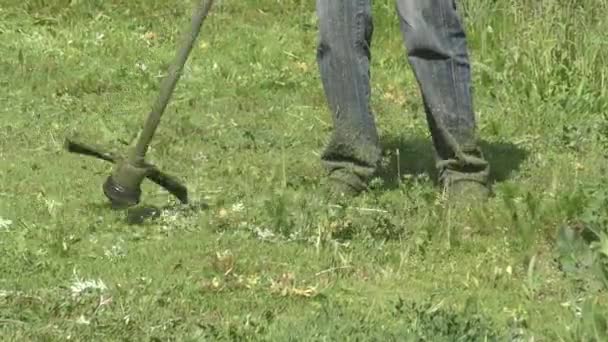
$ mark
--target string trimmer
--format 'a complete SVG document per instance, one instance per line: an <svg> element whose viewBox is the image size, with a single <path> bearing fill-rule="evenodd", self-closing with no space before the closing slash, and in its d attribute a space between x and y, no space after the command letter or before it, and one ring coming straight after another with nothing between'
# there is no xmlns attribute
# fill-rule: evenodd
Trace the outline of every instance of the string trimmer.
<svg viewBox="0 0 608 342"><path fill-rule="evenodd" d="M124 208L136 205L140 202L141 194L141 185L144 179L147 178L167 190L184 204L188 204L188 193L187 188L174 178L166 174L144 160L150 143L160 122L161 117L169 101L186 62L200 31L203 21L207 16L214 0L202 0L196 9L192 17L191 28L185 35L182 45L178 50L174 60L170 66L167 77L163 79L158 96L148 116L142 131L136 144L124 157L115 155L99 147L85 144L66 138L66 149L71 152L95 157L115 164L113 171L103 184L103 192L114 207Z"/></svg>

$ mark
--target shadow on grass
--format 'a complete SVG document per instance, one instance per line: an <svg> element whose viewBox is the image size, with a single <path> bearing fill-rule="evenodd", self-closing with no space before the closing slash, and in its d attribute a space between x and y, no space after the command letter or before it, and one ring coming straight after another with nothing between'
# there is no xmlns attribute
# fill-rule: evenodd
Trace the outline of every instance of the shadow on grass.
<svg viewBox="0 0 608 342"><path fill-rule="evenodd" d="M406 139L395 136L383 137L382 145L385 152L390 154L390 163L384 166L379 169L379 176L384 180L386 188L393 189L398 187L399 174L416 176L427 174L436 186L438 183L438 175L435 167L434 150L431 139L416 138L410 139ZM518 171L520 166L527 157L529 153L525 150L518 147L511 143L505 142L493 142L481 141L480 144L485 157L490 164L490 183L502 182L510 178L512 174ZM397 158L396 152L397 148L399 151L399 158ZM399 166L397 163L399 159Z"/></svg>

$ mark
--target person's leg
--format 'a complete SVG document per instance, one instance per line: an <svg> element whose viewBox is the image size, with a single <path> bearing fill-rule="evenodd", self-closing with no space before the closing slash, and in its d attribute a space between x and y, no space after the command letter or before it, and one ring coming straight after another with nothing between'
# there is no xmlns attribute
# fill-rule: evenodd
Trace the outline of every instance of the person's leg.
<svg viewBox="0 0 608 342"><path fill-rule="evenodd" d="M372 21L371 0L317 0L316 7L319 23L319 39L317 53L317 60L325 94L331 111L334 127L330 142L323 152L321 159L337 189L342 189L353 194L357 193L365 189L370 178L376 170L381 151L373 115L370 108L370 49L373 27Z"/></svg>
<svg viewBox="0 0 608 342"><path fill-rule="evenodd" d="M473 108L470 66L465 33L456 8L455 0L397 0L397 8L409 62L412 67L420 87L435 148L441 184L448 187L453 185L456 190L470 185L471 191L477 190L488 193L483 189L488 187L489 165L483 156L477 142L475 116Z"/></svg>

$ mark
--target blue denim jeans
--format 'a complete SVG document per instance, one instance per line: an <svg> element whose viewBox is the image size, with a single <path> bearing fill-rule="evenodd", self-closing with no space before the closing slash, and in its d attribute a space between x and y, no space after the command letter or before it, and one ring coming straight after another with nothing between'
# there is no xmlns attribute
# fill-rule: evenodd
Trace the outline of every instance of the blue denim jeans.
<svg viewBox="0 0 608 342"><path fill-rule="evenodd" d="M445 185L457 180L469 180L487 184L489 173L489 165L483 156L477 142L475 116L472 103L470 66L465 33L456 8L455 0L397 0L396 5L409 63L413 70L420 89L434 146L440 181ZM317 0L316 7L319 20L319 38L317 58L324 89L332 115L334 126L332 137L322 156L322 161L331 176L347 183L362 191L377 169L381 154L381 149L372 111L370 107L370 51L373 29L371 0Z"/></svg>

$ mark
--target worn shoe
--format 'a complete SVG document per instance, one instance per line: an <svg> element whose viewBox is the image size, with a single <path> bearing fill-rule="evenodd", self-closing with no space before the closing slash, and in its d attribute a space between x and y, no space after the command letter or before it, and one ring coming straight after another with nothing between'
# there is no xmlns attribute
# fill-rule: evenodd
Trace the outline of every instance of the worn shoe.
<svg viewBox="0 0 608 342"><path fill-rule="evenodd" d="M459 180L446 185L444 190L448 201L453 204L480 204L486 201L491 196L491 191L489 187L477 181L463 180Z"/></svg>
<svg viewBox="0 0 608 342"><path fill-rule="evenodd" d="M329 179L329 195L330 199L335 200L344 200L351 199L359 195L362 191L356 188L345 182L335 179Z"/></svg>
<svg viewBox="0 0 608 342"><path fill-rule="evenodd" d="M327 180L327 185L330 199L335 200L343 200L353 198L357 196L366 189L366 183L361 180L357 175L347 170L336 170L330 174Z"/></svg>

